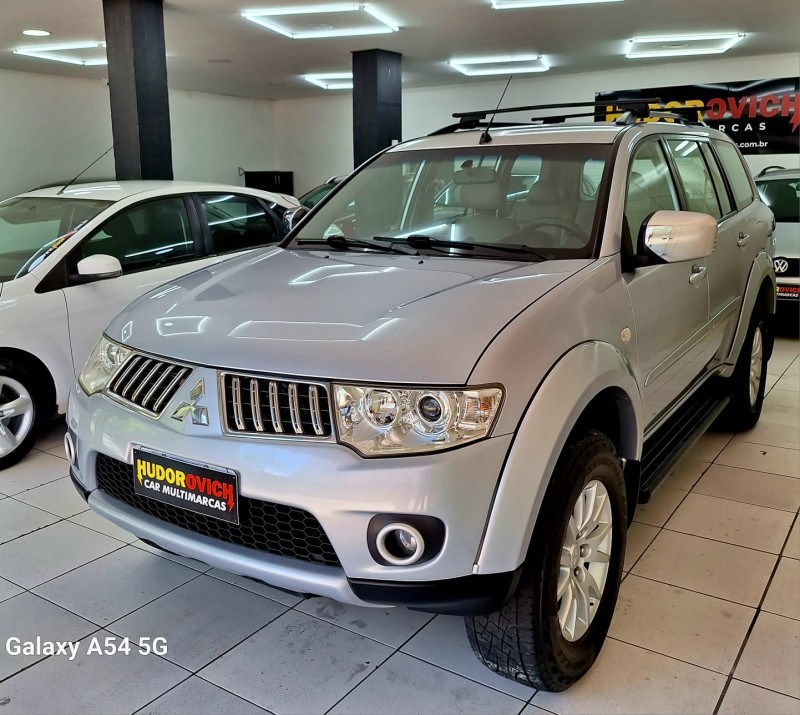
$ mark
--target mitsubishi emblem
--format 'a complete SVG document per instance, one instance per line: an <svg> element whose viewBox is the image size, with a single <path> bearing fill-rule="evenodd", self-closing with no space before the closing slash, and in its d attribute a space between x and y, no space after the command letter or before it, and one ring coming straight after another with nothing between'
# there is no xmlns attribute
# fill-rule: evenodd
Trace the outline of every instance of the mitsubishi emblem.
<svg viewBox="0 0 800 715"><path fill-rule="evenodd" d="M208 408L198 405L199 400L205 396L204 378L201 378L190 393L190 401L181 403L172 414L172 418L178 421L183 421L190 413L192 417L192 423L196 425L209 426Z"/></svg>

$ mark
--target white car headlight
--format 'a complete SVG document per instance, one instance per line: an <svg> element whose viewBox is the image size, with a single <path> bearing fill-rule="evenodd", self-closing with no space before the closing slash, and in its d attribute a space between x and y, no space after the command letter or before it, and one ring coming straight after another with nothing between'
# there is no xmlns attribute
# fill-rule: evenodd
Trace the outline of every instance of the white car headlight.
<svg viewBox="0 0 800 715"><path fill-rule="evenodd" d="M383 456L391 454L428 452L450 448L486 437L489 433L502 403L503 389L497 386L460 390L424 389L360 386L335 384L333 388L334 396L334 410L340 441L353 447L364 456Z"/></svg>
<svg viewBox="0 0 800 715"><path fill-rule="evenodd" d="M80 385L89 396L103 390L133 351L131 349L102 336L90 354L84 367L79 376Z"/></svg>

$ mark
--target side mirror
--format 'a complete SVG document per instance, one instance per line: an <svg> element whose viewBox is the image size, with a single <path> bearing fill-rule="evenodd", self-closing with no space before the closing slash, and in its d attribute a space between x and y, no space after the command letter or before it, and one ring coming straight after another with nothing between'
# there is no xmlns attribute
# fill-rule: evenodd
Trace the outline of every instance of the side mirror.
<svg viewBox="0 0 800 715"><path fill-rule="evenodd" d="M690 261L703 259L713 252L717 238L717 221L710 215L698 212L661 210L654 213L644 226L642 239L646 252L667 263Z"/></svg>
<svg viewBox="0 0 800 715"><path fill-rule="evenodd" d="M123 271L119 260L115 257L103 254L99 254L89 256L78 262L77 267L78 275L88 279L104 279L116 277L122 275Z"/></svg>
<svg viewBox="0 0 800 715"><path fill-rule="evenodd" d="M304 206L287 211L284 215L283 219L287 230L287 232L292 230L310 213L310 209Z"/></svg>

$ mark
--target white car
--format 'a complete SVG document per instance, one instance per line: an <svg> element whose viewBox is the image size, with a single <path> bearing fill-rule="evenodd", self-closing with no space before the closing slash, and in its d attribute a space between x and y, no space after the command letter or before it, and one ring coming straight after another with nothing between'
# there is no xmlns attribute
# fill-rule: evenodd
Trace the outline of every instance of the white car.
<svg viewBox="0 0 800 715"><path fill-rule="evenodd" d="M129 181L56 187L29 192L0 202L0 470L18 461L33 445L39 427L56 414L65 414L70 386L101 331L120 310L143 293L187 273L204 268L244 250L278 242L286 233L284 214L300 206L294 197L243 188L205 183L155 181Z"/></svg>

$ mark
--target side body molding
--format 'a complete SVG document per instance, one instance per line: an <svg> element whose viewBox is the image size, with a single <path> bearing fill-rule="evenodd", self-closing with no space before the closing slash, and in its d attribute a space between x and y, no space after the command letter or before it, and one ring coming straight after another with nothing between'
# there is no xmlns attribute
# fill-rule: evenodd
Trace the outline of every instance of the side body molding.
<svg viewBox="0 0 800 715"><path fill-rule="evenodd" d="M564 355L541 383L520 423L499 481L482 544L476 559L475 572L480 574L513 571L524 561L529 546L538 513L558 459L571 431L590 402L604 390L612 389L622 412L620 456L636 461L641 457L644 429L641 395L630 365L618 349L607 342L592 341L578 345Z"/></svg>
<svg viewBox="0 0 800 715"><path fill-rule="evenodd" d="M771 258L767 253L762 251L756 257L750 271L744 295L741 304L741 309L735 334L726 360L727 366L723 372L723 376L728 377L732 374L742 346L749 327L749 318L758 298L764 279L768 278L771 283L771 289L767 306L769 314L774 314L776 309L776 282Z"/></svg>

